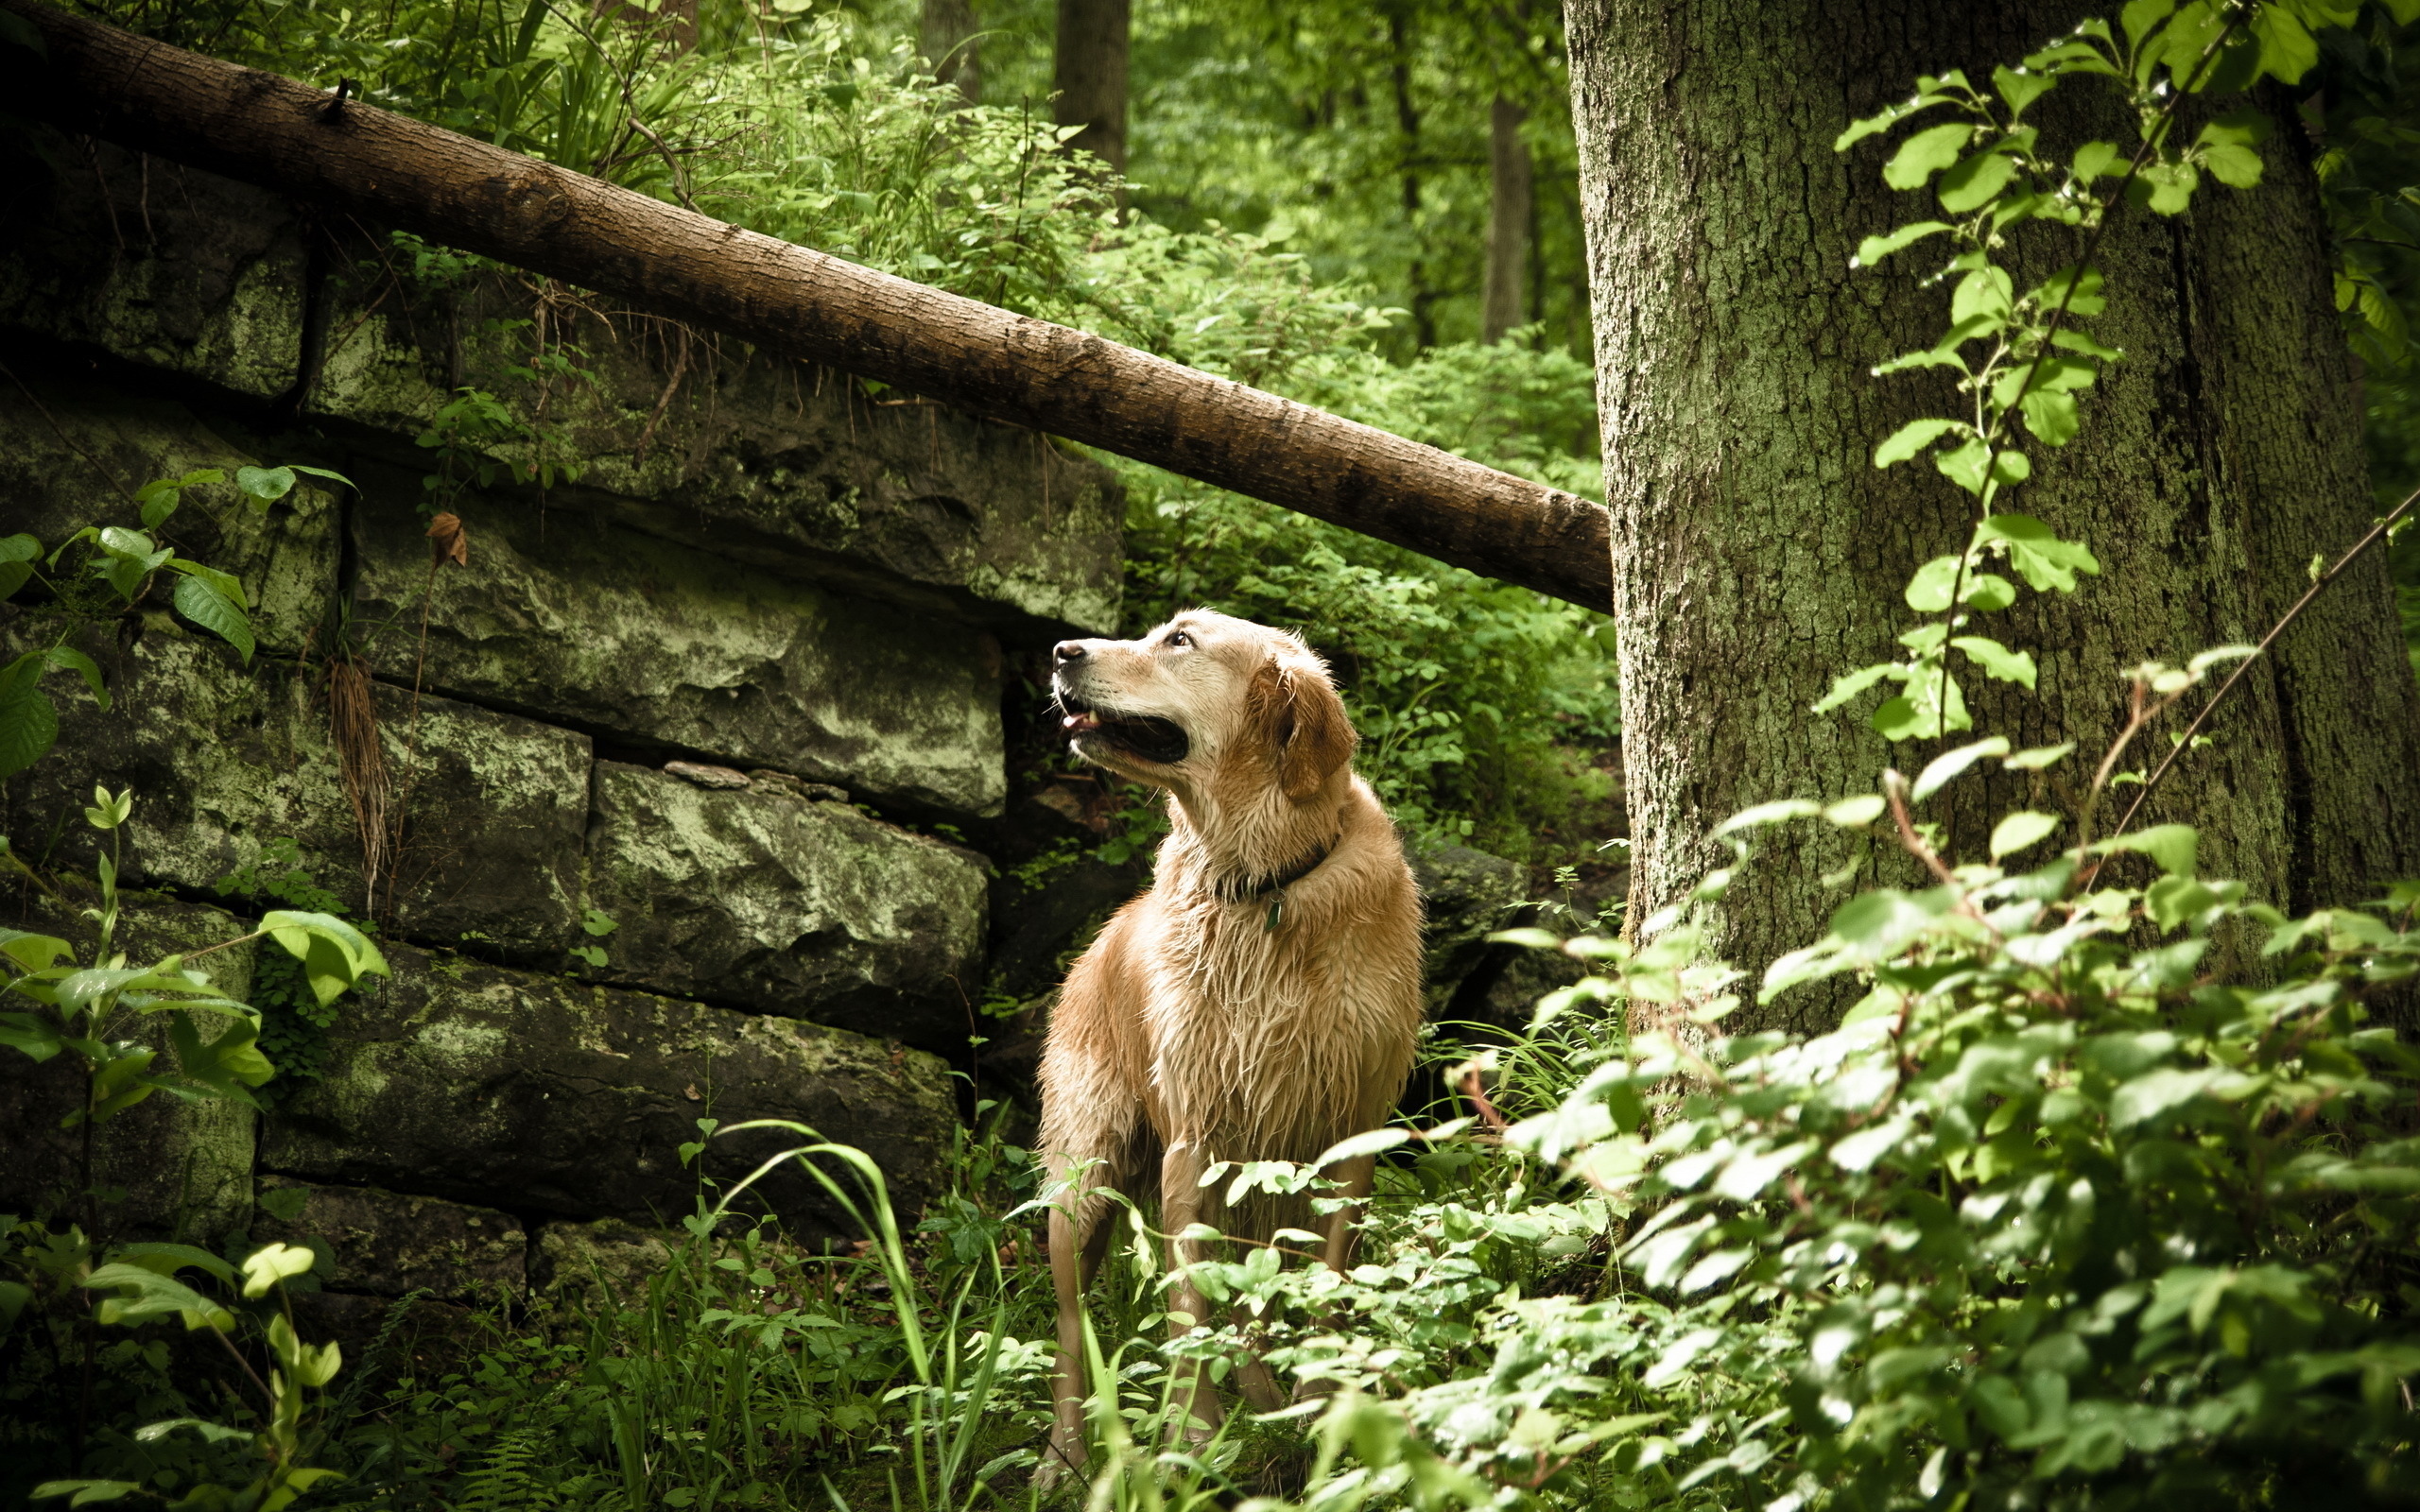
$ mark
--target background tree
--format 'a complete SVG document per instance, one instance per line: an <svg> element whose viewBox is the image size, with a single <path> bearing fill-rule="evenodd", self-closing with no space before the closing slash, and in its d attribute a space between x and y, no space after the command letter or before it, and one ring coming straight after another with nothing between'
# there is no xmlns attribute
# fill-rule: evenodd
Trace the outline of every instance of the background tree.
<svg viewBox="0 0 2420 1512"><path fill-rule="evenodd" d="M1081 129L1066 144L1072 149L1094 153L1122 175L1127 167L1127 124L1131 17L1129 0L1058 0L1053 78L1055 118L1059 124Z"/></svg>
<svg viewBox="0 0 2420 1512"><path fill-rule="evenodd" d="M919 17L920 52L934 65L936 77L944 82L955 84L969 104L981 103L982 88L979 27L971 0L922 0Z"/></svg>
<svg viewBox="0 0 2420 1512"><path fill-rule="evenodd" d="M1836 154L1840 129L1891 102L1920 74L2020 57L2088 13L2078 7L1915 5L1881 17L1846 0L1646 8L1577 0L1568 9L1616 584L1636 919L1685 893L1710 863L1705 835L1729 813L1766 799L1865 791L1885 763L1921 765L1939 747L1891 747L1849 713L1807 718L1835 671L1884 659L1914 621L1900 593L1913 566L1964 542L1968 499L1927 469L1872 470L1875 442L1947 396L1870 369L1938 334L1945 294L1852 269L1858 241L1921 213L1879 181L1880 146ZM2026 507L2099 552L2105 575L2093 592L2023 610L2023 644L2044 647L2041 695L1979 724L2099 749L2123 717L2123 667L2257 636L2307 586L2306 562L2351 544L2374 512L2364 476L2357 387L2329 290L2325 223L2292 100L2261 96L2277 124L2257 191L2204 197L2180 219L2127 213L2101 249L2114 312L2100 335L2128 352L2093 402L2082 441L2042 460ZM2307 615L2155 800L2156 816L2202 825L2213 866L2290 908L2353 902L2420 867L2420 700L2397 633L2384 563L2371 560ZM1730 894L1713 950L1752 971L1803 939L1862 863L1846 842L1808 833ZM1953 830L2010 806L2012 776L1948 814ZM2077 117L2077 100L2048 129L2125 139L2124 123ZM2041 276L2076 257L2049 228L2031 228Z"/></svg>

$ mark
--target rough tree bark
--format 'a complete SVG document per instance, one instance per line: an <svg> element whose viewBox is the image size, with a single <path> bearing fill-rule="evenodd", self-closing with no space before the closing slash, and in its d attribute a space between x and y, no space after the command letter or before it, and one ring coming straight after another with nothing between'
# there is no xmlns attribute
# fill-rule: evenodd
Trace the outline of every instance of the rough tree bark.
<svg viewBox="0 0 2420 1512"><path fill-rule="evenodd" d="M1128 62L1131 26L1130 0L1058 0L1053 87L1055 91L1054 118L1060 125L1082 128L1067 144L1068 147L1097 154L1122 176L1127 164Z"/></svg>
<svg viewBox="0 0 2420 1512"><path fill-rule="evenodd" d="M977 20L971 0L923 0L920 14L920 48L941 82L954 84L968 104L980 104L982 90Z"/></svg>
<svg viewBox="0 0 2420 1512"><path fill-rule="evenodd" d="M1967 539L1966 498L1921 464L1874 472L1871 448L1908 417L1946 411L1947 387L1868 374L1876 361L1930 342L1945 323L1944 290L1848 266L1858 238L1933 212L1929 198L1883 187L1880 143L1835 155L1831 140L1847 122L1908 94L1916 75L1962 65L1978 78L2073 24L2072 7L1971 7L1949 0L1690 0L1663 8L1572 0L1568 17L1614 556L1636 918L1685 894L1717 852L1705 836L1725 815L1760 799L1867 792L1887 762L1913 771L1942 742L1890 748L1862 723L1873 699L1820 718L1806 712L1835 673L1884 659L1914 619L1900 594L1910 569ZM2039 697L1990 684L1976 710L1978 731L2100 751L2122 715L2124 667L2257 637L2305 586L2304 564L2349 546L2369 521L2354 379L2331 306L2322 215L2300 127L2281 116L2263 188L2242 195L2210 184L2182 220L2128 211L2102 251L2113 304L2098 334L2128 352L2087 403L2083 438L2061 453L2035 448L2036 478L2011 502L2098 552L2105 570L2072 597L2031 602L2001 625L2041 660ZM2205 868L2290 908L2360 900L2392 876L2420 872L2420 701L2397 635L2382 560L2373 558L2299 624L2218 720L2219 746L2193 756L2155 797L2153 818L2201 825ZM1749 971L1815 937L1843 894L1818 880L1852 855L1845 837L1806 829L1774 840L1726 898L1717 948ZM1946 816L1971 853L1994 813L2025 795L2006 777L1958 796ZM1760 1016L1769 1024L1819 1022L1839 1004L1813 992L1784 998ZM2112 137L2120 123L2085 111L2086 80L2072 80L2067 126ZM2072 259L2073 243L2042 227L2041 272Z"/></svg>
<svg viewBox="0 0 2420 1512"><path fill-rule="evenodd" d="M1491 344L1501 340L1506 332L1522 323L1523 278L1533 220L1532 166L1530 152L1519 132L1528 112L1504 95L1496 95L1491 106L1491 202L1482 300L1482 341Z"/></svg>
<svg viewBox="0 0 2420 1512"><path fill-rule="evenodd" d="M966 300L686 212L628 190L268 75L151 43L26 0L0 1L41 29L50 56L37 67L0 60L0 83L14 112L287 193L323 211L357 214L802 358L880 380L926 397L1102 448L1344 525L1461 566L1597 609L1610 598L1603 510L1577 497L1089 335Z"/></svg>

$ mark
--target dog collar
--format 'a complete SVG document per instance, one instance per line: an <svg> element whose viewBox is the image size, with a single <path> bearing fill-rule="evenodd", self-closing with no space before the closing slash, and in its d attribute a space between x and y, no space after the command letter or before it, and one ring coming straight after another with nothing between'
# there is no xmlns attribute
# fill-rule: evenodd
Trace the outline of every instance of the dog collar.
<svg viewBox="0 0 2420 1512"><path fill-rule="evenodd" d="M1280 926L1287 889L1317 869L1332 854L1337 840L1323 844L1279 873L1229 875L1215 880L1211 891L1220 902L1232 903L1253 902L1267 896L1272 900L1263 926L1266 932L1273 932Z"/></svg>

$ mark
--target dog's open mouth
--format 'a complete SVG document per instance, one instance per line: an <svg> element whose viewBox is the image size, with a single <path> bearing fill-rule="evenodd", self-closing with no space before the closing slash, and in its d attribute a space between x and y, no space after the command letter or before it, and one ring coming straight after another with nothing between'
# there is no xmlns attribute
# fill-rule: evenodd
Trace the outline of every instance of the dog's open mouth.
<svg viewBox="0 0 2420 1512"><path fill-rule="evenodd" d="M1063 688L1055 693L1062 716L1062 730L1070 739L1098 741L1156 765L1167 765L1182 762L1189 752L1189 739L1183 728L1169 719L1152 715L1122 713L1094 706Z"/></svg>

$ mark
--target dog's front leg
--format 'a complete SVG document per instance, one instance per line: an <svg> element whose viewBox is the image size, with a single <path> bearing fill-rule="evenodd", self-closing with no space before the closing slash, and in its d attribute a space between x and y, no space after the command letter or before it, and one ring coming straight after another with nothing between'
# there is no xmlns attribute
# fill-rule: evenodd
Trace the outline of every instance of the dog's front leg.
<svg viewBox="0 0 2420 1512"><path fill-rule="evenodd" d="M1357 1236L1353 1226L1365 1210L1374 1185L1375 1156L1340 1161L1324 1173L1340 1185L1332 1194L1343 1198L1343 1204L1326 1217L1323 1260L1330 1269L1341 1275L1352 1266Z"/></svg>
<svg viewBox="0 0 2420 1512"><path fill-rule="evenodd" d="M1054 1207L1049 1214L1047 1245L1058 1314L1058 1348L1053 1379L1054 1421L1049 1445L1033 1475L1035 1488L1047 1491L1087 1461L1083 1424L1088 1393L1084 1346L1085 1295L1103 1257L1112 1229L1089 1194L1089 1173L1073 1180L1063 1206ZM1080 1220L1091 1208L1089 1225Z"/></svg>
<svg viewBox="0 0 2420 1512"><path fill-rule="evenodd" d="M1181 1337L1194 1328L1209 1326L1205 1301L1190 1276L1189 1266L1201 1258L1201 1246L1181 1236L1200 1219L1202 1166L1201 1153L1186 1141L1169 1143L1163 1157L1161 1180L1162 1224L1168 1236L1168 1261L1174 1278L1167 1301L1171 1313L1187 1314L1189 1323L1170 1322L1171 1338ZM1223 1421L1223 1408L1204 1360L1182 1363L1175 1376L1174 1401L1192 1420L1182 1431L1196 1443L1208 1440Z"/></svg>

